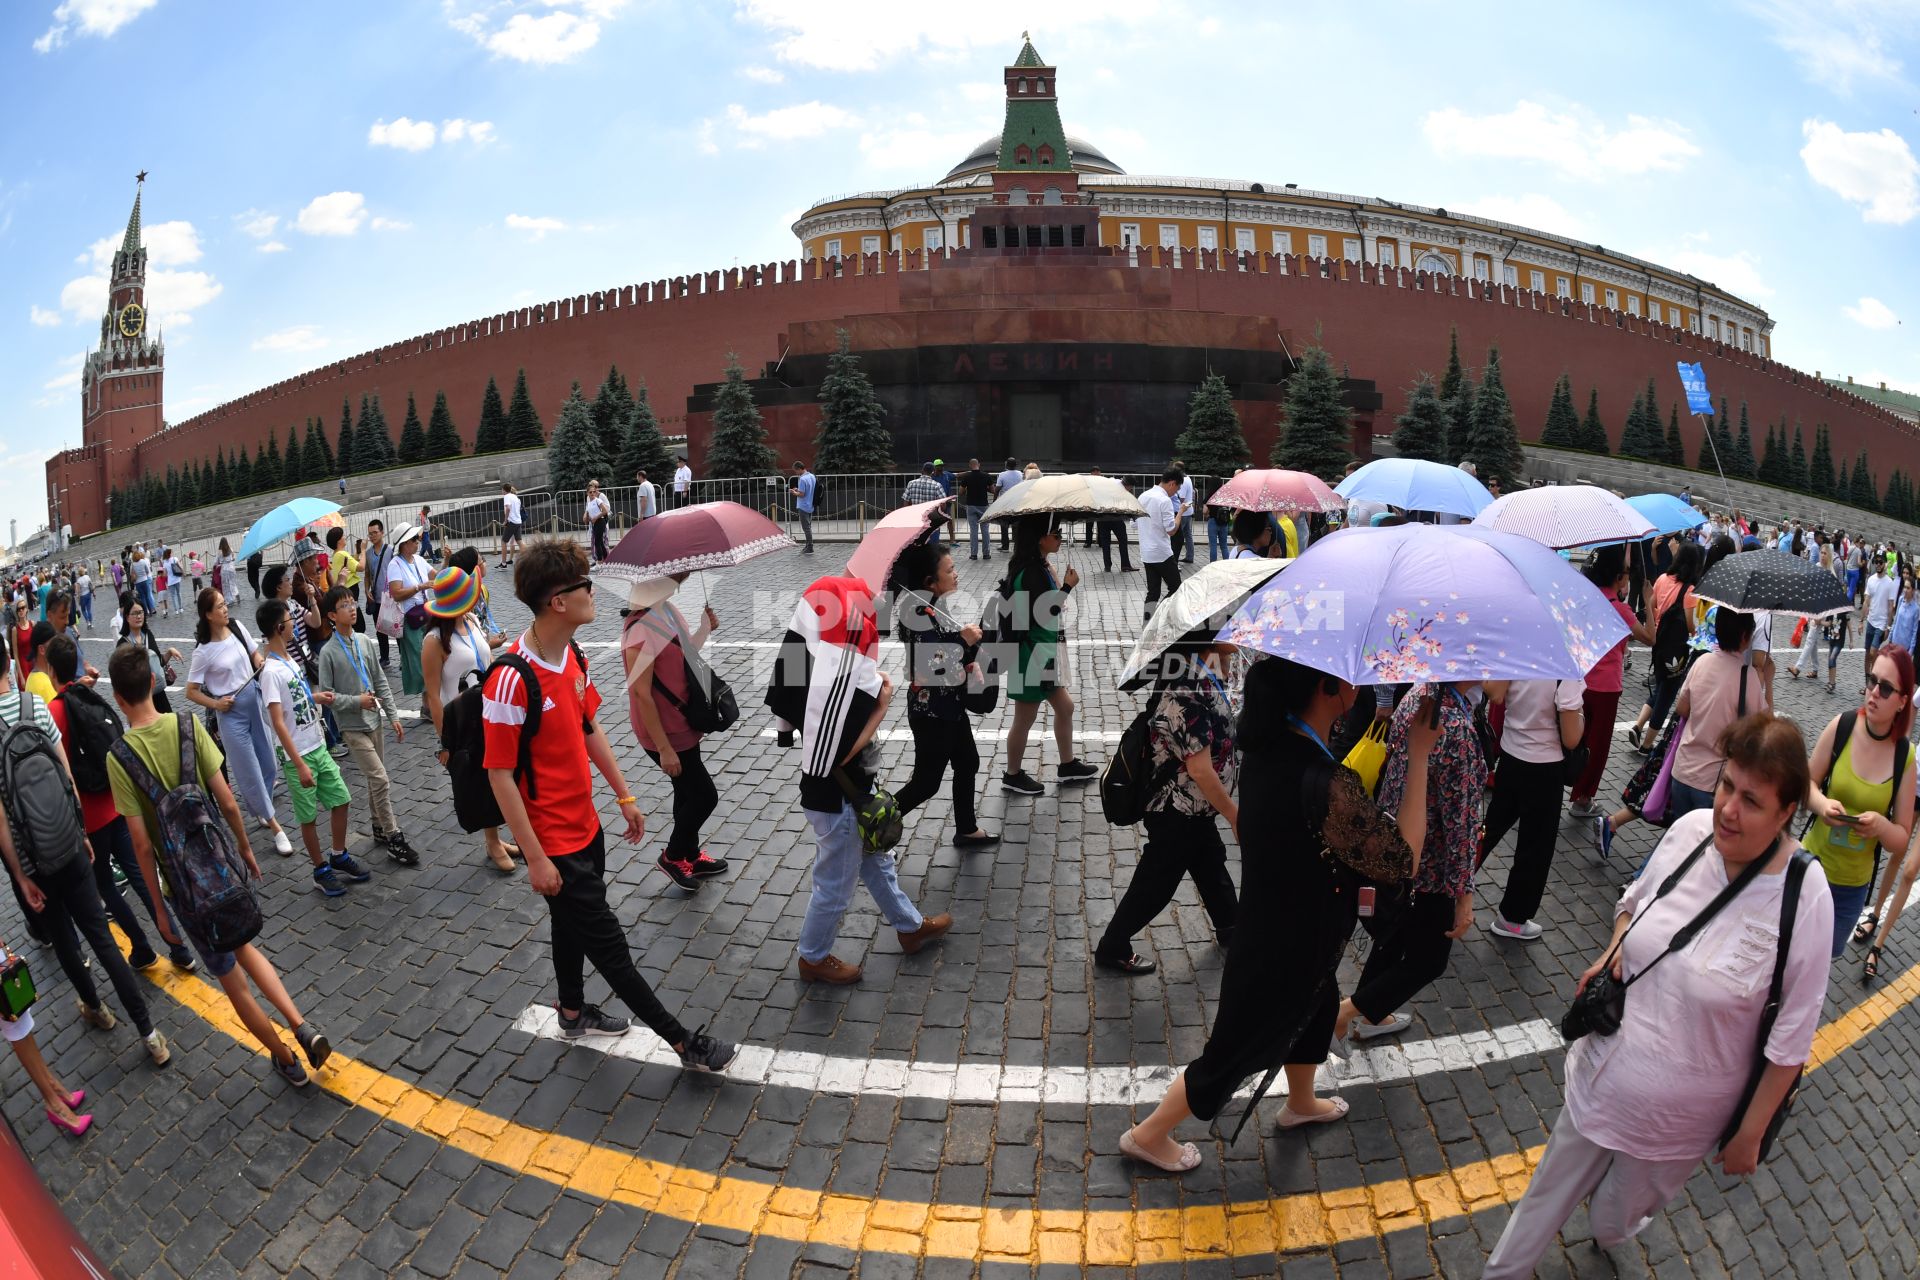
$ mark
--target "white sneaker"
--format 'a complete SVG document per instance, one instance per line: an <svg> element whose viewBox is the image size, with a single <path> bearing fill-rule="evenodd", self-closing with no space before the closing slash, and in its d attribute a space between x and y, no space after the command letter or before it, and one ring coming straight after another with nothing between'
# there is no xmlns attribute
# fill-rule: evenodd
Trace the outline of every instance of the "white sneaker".
<svg viewBox="0 0 1920 1280"><path fill-rule="evenodd" d="M1491 931L1496 935L1518 941L1533 941L1541 937L1544 930L1541 925L1531 920L1517 924L1509 922L1502 917L1496 916L1496 920L1491 927Z"/></svg>
<svg viewBox="0 0 1920 1280"><path fill-rule="evenodd" d="M291 842L284 829L274 831L273 842L276 852L281 856L291 856L293 849Z"/></svg>

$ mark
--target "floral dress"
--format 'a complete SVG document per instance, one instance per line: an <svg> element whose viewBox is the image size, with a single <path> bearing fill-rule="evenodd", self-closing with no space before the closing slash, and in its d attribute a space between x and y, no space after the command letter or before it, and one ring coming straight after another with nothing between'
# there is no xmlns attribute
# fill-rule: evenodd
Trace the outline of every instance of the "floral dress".
<svg viewBox="0 0 1920 1280"><path fill-rule="evenodd" d="M921 595L909 591L901 595L901 609L927 610L917 615L915 628L908 632L909 716L962 722L969 718L963 699L966 665L971 657L956 628L950 628L951 619Z"/></svg>
<svg viewBox="0 0 1920 1280"><path fill-rule="evenodd" d="M1412 887L1414 892L1459 897L1471 892L1482 823L1479 802L1488 775L1468 698L1455 687L1423 684L1416 686L1395 710L1387 734L1387 760L1379 786L1378 803L1385 812L1397 811L1405 790L1409 759L1408 742L1421 700L1441 694L1440 736L1429 759L1427 790L1428 817L1427 834Z"/></svg>

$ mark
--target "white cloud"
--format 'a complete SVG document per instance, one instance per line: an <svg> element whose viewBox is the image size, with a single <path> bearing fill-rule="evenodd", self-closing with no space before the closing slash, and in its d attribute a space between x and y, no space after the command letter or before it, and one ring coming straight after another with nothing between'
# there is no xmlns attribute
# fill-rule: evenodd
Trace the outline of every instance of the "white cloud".
<svg viewBox="0 0 1920 1280"><path fill-rule="evenodd" d="M1761 276L1758 258L1749 250L1740 250L1730 254L1717 254L1704 247L1711 242L1709 234L1701 233L1687 237L1680 247L1653 257L1658 261L1706 281L1749 301L1759 302L1772 296L1775 291Z"/></svg>
<svg viewBox="0 0 1920 1280"><path fill-rule="evenodd" d="M207 271L171 269L196 262L204 255L196 228L189 221L175 221L142 225L142 241L148 252L146 304L149 315L192 312L214 300L224 289L218 280ZM89 274L71 280L61 289L60 308L68 315L81 322L97 320L105 311L112 258L124 240L124 229L97 239L75 260L92 268Z"/></svg>
<svg viewBox="0 0 1920 1280"><path fill-rule="evenodd" d="M1898 81L1902 65L1888 47L1911 46L1920 28L1920 11L1908 0L1746 0L1745 8L1767 29L1773 42L1795 58L1807 80L1840 93L1850 93L1857 81Z"/></svg>
<svg viewBox="0 0 1920 1280"><path fill-rule="evenodd" d="M360 193L340 191L315 198L302 208L295 221L296 228L307 235L347 236L355 234L367 219L364 196Z"/></svg>
<svg viewBox="0 0 1920 1280"><path fill-rule="evenodd" d="M159 267L185 265L199 260L203 253L196 228L189 222L177 220L168 222L143 224L141 238L143 247L147 250L149 267ZM113 232L94 241L81 261L87 261L98 271L105 272L124 241L124 229Z"/></svg>
<svg viewBox="0 0 1920 1280"><path fill-rule="evenodd" d="M1885 304L1873 297L1865 296L1860 299L1857 305L1843 308L1844 314L1861 326L1874 330L1890 329L1900 324L1898 316Z"/></svg>
<svg viewBox="0 0 1920 1280"><path fill-rule="evenodd" d="M860 150L868 167L879 172L915 175L923 179L929 173L938 174L967 154L980 140L979 130L937 131L922 127L873 129L860 138Z"/></svg>
<svg viewBox="0 0 1920 1280"><path fill-rule="evenodd" d="M45 310L37 305L30 305L30 313L31 323L37 327L56 327L62 323L62 316L56 311Z"/></svg>
<svg viewBox="0 0 1920 1280"><path fill-rule="evenodd" d="M1591 233L1584 221L1550 196L1540 193L1527 193L1517 196L1491 195L1457 204L1449 202L1450 211L1461 212L1580 239L1586 239Z"/></svg>
<svg viewBox="0 0 1920 1280"><path fill-rule="evenodd" d="M304 324L286 328L255 339L251 345L254 351L277 351L300 352L316 350L327 345L327 340L319 334L317 325Z"/></svg>
<svg viewBox="0 0 1920 1280"><path fill-rule="evenodd" d="M415 121L402 115L390 123L383 119L377 120L369 129L368 145L389 147L414 153L430 149L436 141L435 125L429 121Z"/></svg>
<svg viewBox="0 0 1920 1280"><path fill-rule="evenodd" d="M251 208L241 214L235 216L235 221L242 233L256 239L267 239L273 234L280 222L280 217Z"/></svg>
<svg viewBox="0 0 1920 1280"><path fill-rule="evenodd" d="M281 253L287 251L288 246L279 240L271 240L258 245L258 252L265 254Z"/></svg>
<svg viewBox="0 0 1920 1280"><path fill-rule="evenodd" d="M185 312L171 312L162 315L159 319L160 328L184 328L193 322L192 314Z"/></svg>
<svg viewBox="0 0 1920 1280"><path fill-rule="evenodd" d="M487 35L482 42L496 55L527 63L549 65L566 62L593 47L599 39L600 25L598 21L564 11L557 11L538 18L522 13L512 15L500 29Z"/></svg>
<svg viewBox="0 0 1920 1280"><path fill-rule="evenodd" d="M1906 140L1887 127L1875 133L1843 131L1837 124L1811 118L1802 123L1806 144L1799 153L1811 178L1849 203L1863 206L1862 218L1868 222L1903 225L1920 215L1920 164Z"/></svg>
<svg viewBox="0 0 1920 1280"><path fill-rule="evenodd" d="M530 239L538 241L550 232L556 232L568 229L568 224L561 219L545 216L529 216L517 214L508 214L505 220L506 226L510 229L527 233Z"/></svg>
<svg viewBox="0 0 1920 1280"><path fill-rule="evenodd" d="M1611 129L1583 107L1557 113L1538 103L1521 99L1511 112L1474 116L1452 107L1428 113L1421 126L1431 146L1443 157L1481 157L1506 160L1516 159L1546 164L1572 177L1596 180L1655 171L1675 171L1700 152L1677 123L1630 114L1624 128Z"/></svg>
<svg viewBox="0 0 1920 1280"><path fill-rule="evenodd" d="M713 120L704 120L699 123L696 132L696 144L699 151L706 155L716 155L720 152L715 138L715 128Z"/></svg>
<svg viewBox="0 0 1920 1280"><path fill-rule="evenodd" d="M774 33L774 54L780 61L830 71L869 71L902 57L918 56L946 60L964 56L976 47L1014 49L1006 28L994 22L948 22L920 24L902 22L899 7L880 0L736 0L736 18ZM1116 25L1128 26L1164 16L1169 7L1160 0L1108 0L1107 4L1078 11L1048 12L1042 41L1055 39L1070 28L1086 26L1109 34Z"/></svg>
<svg viewBox="0 0 1920 1280"><path fill-rule="evenodd" d="M740 136L739 146L756 147L769 140L784 141L818 136L832 129L850 127L858 124L858 117L842 108L815 101L774 109L755 115L738 104L728 105L725 117Z"/></svg>
<svg viewBox="0 0 1920 1280"><path fill-rule="evenodd" d="M410 221L375 216L371 222L371 228L376 231L403 231L412 229L413 225Z"/></svg>
<svg viewBox="0 0 1920 1280"><path fill-rule="evenodd" d="M79 386L84 362L84 355L77 354L61 358L55 367L58 371L54 376L42 384L43 391L56 391L67 388Z"/></svg>
<svg viewBox="0 0 1920 1280"><path fill-rule="evenodd" d="M109 37L126 24L156 4L159 0L64 0L53 11L52 24L44 34L33 42L34 51L44 54L63 45L70 31L77 26L79 34L104 38Z"/></svg>
<svg viewBox="0 0 1920 1280"><path fill-rule="evenodd" d="M441 139L448 144L465 140L476 146L485 146L495 140L494 124L488 121L471 121L459 117L442 122Z"/></svg>
<svg viewBox="0 0 1920 1280"><path fill-rule="evenodd" d="M776 85L785 82L785 75L777 69L757 65L743 68L740 73L748 79L761 83Z"/></svg>

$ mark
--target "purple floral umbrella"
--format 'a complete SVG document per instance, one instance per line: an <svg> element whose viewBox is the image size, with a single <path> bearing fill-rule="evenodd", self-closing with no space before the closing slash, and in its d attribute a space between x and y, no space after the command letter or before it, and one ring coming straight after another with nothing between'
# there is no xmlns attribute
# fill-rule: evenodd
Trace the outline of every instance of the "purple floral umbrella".
<svg viewBox="0 0 1920 1280"><path fill-rule="evenodd" d="M1319 540L1254 593L1219 634L1220 640L1293 660L1356 684L1582 677L1628 632L1604 595L1553 551L1528 539L1484 528L1414 524L1389 528L1344 530Z"/></svg>

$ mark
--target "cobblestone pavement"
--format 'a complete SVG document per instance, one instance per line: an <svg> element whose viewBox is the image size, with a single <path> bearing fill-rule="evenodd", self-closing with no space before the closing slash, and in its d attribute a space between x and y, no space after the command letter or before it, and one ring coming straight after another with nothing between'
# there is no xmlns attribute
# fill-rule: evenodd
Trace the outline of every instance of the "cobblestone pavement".
<svg viewBox="0 0 1920 1280"><path fill-rule="evenodd" d="M177 1049L173 1067L154 1072L125 1027L105 1035L81 1027L51 958L37 951L43 1047L66 1078L89 1089L97 1127L79 1143L52 1131L17 1074L6 1110L55 1195L119 1275L823 1277L1074 1275L1476 1276L1560 1104L1563 1056L1551 1031L1577 974L1597 952L1625 869L1651 846L1645 828L1622 834L1612 867L1596 865L1586 829L1566 826L1536 945L1501 943L1485 932L1508 859L1498 852L1481 878L1480 927L1456 948L1450 974L1414 1001L1407 1045L1354 1060L1349 1123L1279 1136L1272 1103L1232 1148L1189 1124L1206 1162L1184 1180L1146 1175L1116 1154L1131 1108L1202 1047L1223 962L1191 887L1139 942L1162 966L1145 980L1094 973L1088 952L1137 856L1139 831L1108 828L1091 789L1056 791L1051 734L1034 735L1048 795L1028 801L988 786L1004 760L998 717L982 726L984 823L1005 833L998 849L964 855L948 846L950 803L938 798L910 821L901 878L916 901L957 921L944 943L905 958L862 891L836 950L867 967L857 989L804 987L793 972L813 844L796 805L796 754L777 748L758 699L794 591L848 550L828 545L814 558L785 553L709 581L723 624L713 653L748 714L712 753L724 801L707 839L736 869L689 898L653 869L669 791L613 704L604 717L653 826L642 849L613 844L611 895L644 971L684 1021L773 1052L742 1055L742 1080L682 1077L638 1031L619 1044L567 1046L540 1033L553 993L545 912L520 875L503 880L458 828L425 732L388 751L406 827L425 859L415 871L374 859L374 881L330 902L312 892L303 859L267 859L265 950L340 1053L313 1090L288 1089L235 1031L213 986L164 973L154 1012ZM1834 971L1820 1066L1772 1163L1745 1182L1702 1171L1632 1247L1602 1256L1576 1214L1543 1275L1915 1275L1920 1269L1911 1204L1920 1191L1919 1019L1903 1005L1920 989L1919 950L1897 939L1886 982L1867 998L1855 949ZM1102 760L1135 704L1109 691L1138 623L1141 576L1091 573L1073 608L1081 741ZM1848 698L1781 677L1779 699L1811 731ZM586 652L604 670L614 655L617 598L604 592ZM897 785L911 757L901 711L884 742ZM960 561L964 585L982 591L1000 566ZM1604 795L1617 790L1634 758L1618 743ZM1099 557L1074 547L1084 573Z"/></svg>

